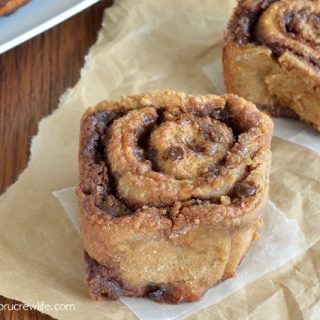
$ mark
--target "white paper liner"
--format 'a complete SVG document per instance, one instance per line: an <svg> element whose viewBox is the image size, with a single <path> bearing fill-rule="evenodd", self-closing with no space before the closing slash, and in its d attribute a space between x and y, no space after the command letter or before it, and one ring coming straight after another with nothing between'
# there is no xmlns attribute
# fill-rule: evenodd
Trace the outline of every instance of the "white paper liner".
<svg viewBox="0 0 320 320"><path fill-rule="evenodd" d="M221 283L209 290L199 302L176 305L162 304L156 303L148 299L136 298L121 298L121 301L127 305L135 314L140 320L154 320L156 315L156 320L163 320L176 319L180 317L185 317L195 312L217 303L257 279L283 265L307 249L304 235L300 230L299 226L296 220L290 219L269 200L263 209L265 216L265 223L263 228L258 232L262 235L258 240L254 242L238 268L235 277ZM66 188L52 193L60 201L73 225L79 232L79 213L78 200L75 194L75 188Z"/></svg>
<svg viewBox="0 0 320 320"><path fill-rule="evenodd" d="M273 118L274 124L275 124L274 135L294 143L301 145L310 149L316 152L320 153L320 133L310 125L308 125L295 119ZM220 58L214 63L203 67L202 71L214 86L217 94L221 94L225 93L225 88L223 80L223 69L221 61L222 61L221 53L217 52L216 53Z"/></svg>

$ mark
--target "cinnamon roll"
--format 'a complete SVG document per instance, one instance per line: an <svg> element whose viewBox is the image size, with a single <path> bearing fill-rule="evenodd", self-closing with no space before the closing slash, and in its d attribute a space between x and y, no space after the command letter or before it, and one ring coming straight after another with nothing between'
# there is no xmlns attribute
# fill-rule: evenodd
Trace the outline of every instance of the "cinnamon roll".
<svg viewBox="0 0 320 320"><path fill-rule="evenodd" d="M9 15L23 5L30 1L31 0L0 0L0 16Z"/></svg>
<svg viewBox="0 0 320 320"><path fill-rule="evenodd" d="M268 195L271 157L270 146L273 125L271 119L252 104L234 95L216 96L193 96L173 91L165 91L126 97L119 101L106 101L88 109L82 117L80 137L80 182L77 189L80 205L81 232L84 245L87 279L90 295L94 299L104 296L115 299L122 295L127 296L148 297L159 302L176 303L196 301L211 287L220 281L233 276L238 265L252 242L257 236L256 229L262 225L262 217L258 210Z"/></svg>
<svg viewBox="0 0 320 320"><path fill-rule="evenodd" d="M225 33L223 54L224 72L227 91L242 96L256 104L257 106L275 116L298 117L302 120L311 124L320 131L320 4L320 0L240 0L230 20Z"/></svg>

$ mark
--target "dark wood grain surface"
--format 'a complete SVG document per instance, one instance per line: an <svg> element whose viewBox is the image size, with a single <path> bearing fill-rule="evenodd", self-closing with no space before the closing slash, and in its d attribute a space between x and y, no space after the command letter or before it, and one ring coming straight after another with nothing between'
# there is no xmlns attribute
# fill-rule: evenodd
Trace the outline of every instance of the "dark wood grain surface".
<svg viewBox="0 0 320 320"><path fill-rule="evenodd" d="M61 94L69 87L73 86L79 77L79 72L84 62L84 57L89 48L95 41L100 28L104 9L111 4L111 0L103 0L95 5L65 22L0 56L0 193L4 192L8 186L12 184L26 166L28 161L30 144L32 136L36 134L39 120L56 108ZM52 318L35 311L0 311L0 320L30 320L47 320ZM0 305L7 304L11 306L17 302L0 296Z"/></svg>

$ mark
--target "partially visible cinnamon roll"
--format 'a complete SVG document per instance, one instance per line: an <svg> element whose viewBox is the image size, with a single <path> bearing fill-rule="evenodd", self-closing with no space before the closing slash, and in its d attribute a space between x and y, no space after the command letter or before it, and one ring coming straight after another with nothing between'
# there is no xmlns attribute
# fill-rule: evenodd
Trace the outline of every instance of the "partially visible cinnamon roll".
<svg viewBox="0 0 320 320"><path fill-rule="evenodd" d="M23 5L30 1L31 0L0 0L0 16L9 15Z"/></svg>
<svg viewBox="0 0 320 320"><path fill-rule="evenodd" d="M121 295L147 297L159 302L176 303L196 301L211 287L220 281L233 276L238 265L252 242L257 236L256 229L262 225L262 218L257 210L262 205L268 194L271 157L270 146L273 125L269 117L260 111L252 104L234 95L216 96L191 96L173 91L165 91L127 97L119 101L107 101L87 110L82 118L80 137L80 182L77 189L81 210L81 229L84 245L88 286L91 297L95 299L104 296L115 299Z"/></svg>
<svg viewBox="0 0 320 320"><path fill-rule="evenodd" d="M230 20L225 33L223 56L225 83L228 92L237 94L251 101L261 108L276 116L297 117L306 122L310 123L320 131L320 0L240 0Z"/></svg>

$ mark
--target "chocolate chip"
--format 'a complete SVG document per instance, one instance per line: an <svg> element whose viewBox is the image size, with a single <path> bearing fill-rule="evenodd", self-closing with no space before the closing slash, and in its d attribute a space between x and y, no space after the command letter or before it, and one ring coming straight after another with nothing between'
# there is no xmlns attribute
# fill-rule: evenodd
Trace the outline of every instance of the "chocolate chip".
<svg viewBox="0 0 320 320"><path fill-rule="evenodd" d="M167 149L164 156L166 160L170 160L174 161L175 160L179 160L183 159L184 155L184 151L182 147L178 146L172 146Z"/></svg>
<svg viewBox="0 0 320 320"><path fill-rule="evenodd" d="M198 144L192 144L188 145L188 148L197 153L203 153L206 149L206 147Z"/></svg>
<svg viewBox="0 0 320 320"><path fill-rule="evenodd" d="M275 46L270 46L271 50L272 50L272 54L274 58L278 58L283 54L284 50L281 46L273 45Z"/></svg>
<svg viewBox="0 0 320 320"><path fill-rule="evenodd" d="M238 183L235 187L234 192L236 197L241 198L243 198L249 196L253 196L256 192L256 187L247 183Z"/></svg>

